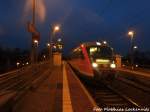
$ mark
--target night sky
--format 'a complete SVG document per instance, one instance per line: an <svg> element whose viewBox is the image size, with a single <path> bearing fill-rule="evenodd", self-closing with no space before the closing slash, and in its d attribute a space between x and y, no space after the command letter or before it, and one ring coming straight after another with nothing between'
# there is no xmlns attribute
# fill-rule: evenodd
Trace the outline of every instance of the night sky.
<svg viewBox="0 0 150 112"><path fill-rule="evenodd" d="M128 52L130 40L126 33L130 30L135 30L135 43L141 51L146 51L150 50L150 44L149 46L150 38L150 0L37 0L37 5L36 23L37 29L41 32L40 48L44 48L47 41L49 37L50 25L58 23L61 24L61 28L63 35L63 39L65 46L65 52L67 52L72 48L76 46L81 42L93 41L102 40L106 40L115 50L118 53L124 54ZM31 11L31 0L0 0L0 46L6 47L10 47L14 48L17 47L25 49L29 49L31 45L31 34L27 32L27 22L32 20Z"/></svg>

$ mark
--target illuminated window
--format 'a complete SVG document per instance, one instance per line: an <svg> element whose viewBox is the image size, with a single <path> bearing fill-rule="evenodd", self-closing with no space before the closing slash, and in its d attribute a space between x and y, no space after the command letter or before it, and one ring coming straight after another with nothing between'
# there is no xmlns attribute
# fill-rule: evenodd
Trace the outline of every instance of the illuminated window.
<svg viewBox="0 0 150 112"><path fill-rule="evenodd" d="M62 45L59 44L58 47L60 49L62 49Z"/></svg>
<svg viewBox="0 0 150 112"><path fill-rule="evenodd" d="M106 46L91 46L87 47L87 49L89 56L93 59L100 58L104 59L102 58L111 58L113 54L112 51L112 49L110 47Z"/></svg>
<svg viewBox="0 0 150 112"><path fill-rule="evenodd" d="M97 52L97 47L93 47L91 48L90 49L90 54L94 54L92 53Z"/></svg>

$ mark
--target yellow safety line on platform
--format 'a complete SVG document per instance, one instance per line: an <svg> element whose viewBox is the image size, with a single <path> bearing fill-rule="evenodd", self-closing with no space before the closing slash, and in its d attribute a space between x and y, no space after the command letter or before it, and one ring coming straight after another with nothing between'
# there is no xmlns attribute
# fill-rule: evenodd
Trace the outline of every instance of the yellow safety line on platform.
<svg viewBox="0 0 150 112"><path fill-rule="evenodd" d="M68 83L67 74L66 70L65 63L63 63L63 112L73 112L73 110L70 96L70 92Z"/></svg>

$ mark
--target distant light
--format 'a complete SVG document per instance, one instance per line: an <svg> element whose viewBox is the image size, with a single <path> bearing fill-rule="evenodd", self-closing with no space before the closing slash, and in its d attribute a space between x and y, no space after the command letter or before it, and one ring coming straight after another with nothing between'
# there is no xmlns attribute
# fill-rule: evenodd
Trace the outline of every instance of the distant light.
<svg viewBox="0 0 150 112"><path fill-rule="evenodd" d="M18 66L21 64L18 62L15 64Z"/></svg>
<svg viewBox="0 0 150 112"><path fill-rule="evenodd" d="M137 49L139 47L135 46L134 45L134 49Z"/></svg>
<svg viewBox="0 0 150 112"><path fill-rule="evenodd" d="M54 28L54 30L55 32L60 30L60 26L58 25L57 24Z"/></svg>
<svg viewBox="0 0 150 112"><path fill-rule="evenodd" d="M125 67L124 63L122 66Z"/></svg>
<svg viewBox="0 0 150 112"><path fill-rule="evenodd" d="M43 58L46 58L45 54L44 56L43 54Z"/></svg>
<svg viewBox="0 0 150 112"><path fill-rule="evenodd" d="M57 41L60 42L62 41L60 37Z"/></svg>
<svg viewBox="0 0 150 112"><path fill-rule="evenodd" d="M135 33L133 31L129 31L128 34L129 35L133 35Z"/></svg>
<svg viewBox="0 0 150 112"><path fill-rule="evenodd" d="M56 46L54 44L53 48L56 49Z"/></svg>
<svg viewBox="0 0 150 112"><path fill-rule="evenodd" d="M77 48L72 51L75 52L78 50L78 49Z"/></svg>
<svg viewBox="0 0 150 112"><path fill-rule="evenodd" d="M137 63L136 66L137 67L138 67Z"/></svg>
<svg viewBox="0 0 150 112"><path fill-rule="evenodd" d="M58 45L58 48L61 49L62 49L62 45Z"/></svg>
<svg viewBox="0 0 150 112"><path fill-rule="evenodd" d="M103 41L104 44L107 44L107 41Z"/></svg>
<svg viewBox="0 0 150 112"><path fill-rule="evenodd" d="M84 47L84 44L81 44L81 47Z"/></svg>
<svg viewBox="0 0 150 112"><path fill-rule="evenodd" d="M96 45L100 46L102 44L100 42L96 42Z"/></svg>
<svg viewBox="0 0 150 112"><path fill-rule="evenodd" d="M30 64L28 63L30 62L26 62L26 65Z"/></svg>
<svg viewBox="0 0 150 112"><path fill-rule="evenodd" d="M22 64L23 66L25 65L23 64Z"/></svg>
<svg viewBox="0 0 150 112"><path fill-rule="evenodd" d="M47 46L50 47L50 43L47 43Z"/></svg>
<svg viewBox="0 0 150 112"><path fill-rule="evenodd" d="M128 35L133 37L134 33L133 31L129 31L128 34Z"/></svg>
<svg viewBox="0 0 150 112"><path fill-rule="evenodd" d="M38 40L34 40L34 43L37 44L38 44Z"/></svg>

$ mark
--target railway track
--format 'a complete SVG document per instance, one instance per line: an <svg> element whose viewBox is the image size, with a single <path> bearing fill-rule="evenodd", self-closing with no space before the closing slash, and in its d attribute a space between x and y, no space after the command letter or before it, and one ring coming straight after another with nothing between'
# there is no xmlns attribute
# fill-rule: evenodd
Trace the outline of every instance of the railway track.
<svg viewBox="0 0 150 112"><path fill-rule="evenodd" d="M0 75L0 95L3 95L5 92L6 90L6 95L8 91L18 91L24 88L24 86L26 86L30 84L33 80L41 76L39 75L42 74L43 70L44 69L46 68L47 70L48 66L49 65L47 65L43 67L44 62L43 64L40 65L40 64L33 67L28 67L28 68L24 70L20 69L22 70L18 70L13 73L8 74Z"/></svg>
<svg viewBox="0 0 150 112"><path fill-rule="evenodd" d="M145 83L149 82L149 79L144 79L142 83L142 81L140 81L140 76L139 78L135 77L134 78L131 74L130 76L124 75L118 75L118 78L117 76L116 80L125 84L131 86L140 90L147 93L150 93L150 85Z"/></svg>
<svg viewBox="0 0 150 112"><path fill-rule="evenodd" d="M90 84L86 83L88 82L83 81L83 82L87 89L93 97L95 100L98 106L103 108L106 107L114 107L118 108L121 107L119 108L134 107L141 107L138 105L133 101L127 97L123 95L119 92L113 88L111 86L101 82L102 83L96 84L98 83Z"/></svg>
<svg viewBox="0 0 150 112"><path fill-rule="evenodd" d="M129 98L122 94L118 91L116 90L108 84L105 82L97 82L93 81L85 80L80 73L73 68L72 68L76 74L80 79L81 81L85 86L89 92L96 102L98 106L103 108L104 107L141 107Z"/></svg>

